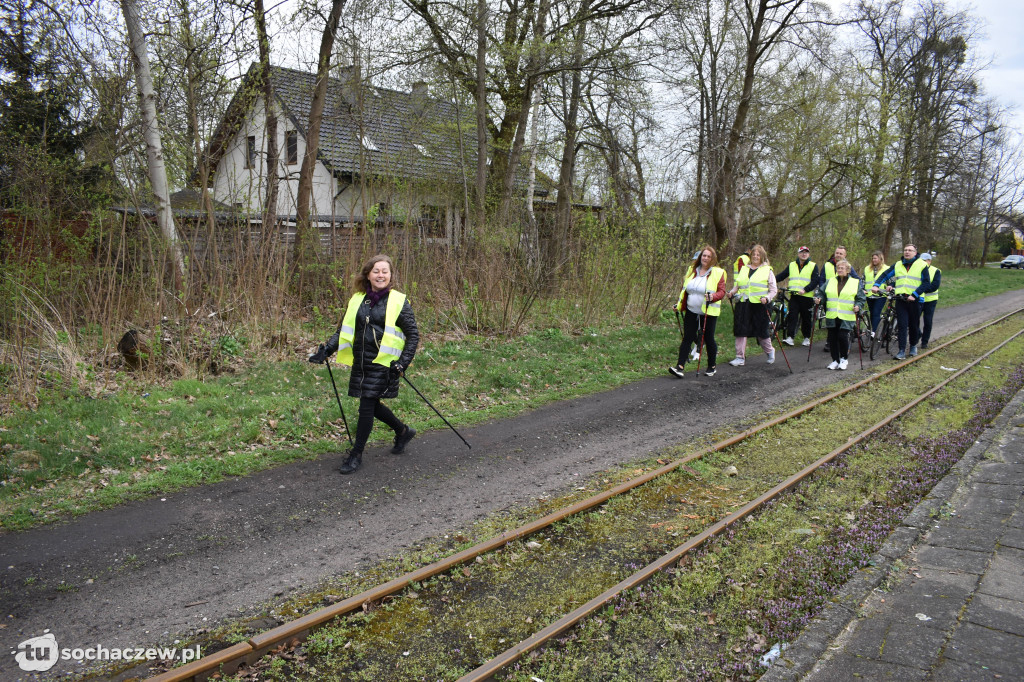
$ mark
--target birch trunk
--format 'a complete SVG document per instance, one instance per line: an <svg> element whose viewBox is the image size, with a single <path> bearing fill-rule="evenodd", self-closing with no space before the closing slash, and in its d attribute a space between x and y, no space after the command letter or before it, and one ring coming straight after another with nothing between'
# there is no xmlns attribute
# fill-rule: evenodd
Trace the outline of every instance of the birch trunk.
<svg viewBox="0 0 1024 682"><path fill-rule="evenodd" d="M130 44L136 76L146 150L148 173L157 208L157 221L159 229L168 244L176 269L176 276L182 278L186 275L184 261L170 203L170 195L156 110L156 100L148 57L147 42L140 22L138 8L134 0L120 0Z"/></svg>

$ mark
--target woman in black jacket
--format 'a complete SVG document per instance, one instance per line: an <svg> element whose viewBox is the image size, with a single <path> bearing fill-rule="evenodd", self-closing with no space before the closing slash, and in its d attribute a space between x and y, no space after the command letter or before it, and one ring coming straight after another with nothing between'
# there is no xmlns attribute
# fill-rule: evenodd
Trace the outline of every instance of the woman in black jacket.
<svg viewBox="0 0 1024 682"><path fill-rule="evenodd" d="M401 375L413 360L419 341L418 331L411 307L404 294L392 288L394 268L392 260L386 255L377 255L368 260L353 280L353 293L338 331L309 358L309 362L324 363L331 354L338 352L338 362L351 365L348 395L360 399L354 444L340 469L341 474L351 474L360 467L362 455L376 417L395 431L393 454L401 454L416 432L412 427L402 423L380 399L397 397Z"/></svg>

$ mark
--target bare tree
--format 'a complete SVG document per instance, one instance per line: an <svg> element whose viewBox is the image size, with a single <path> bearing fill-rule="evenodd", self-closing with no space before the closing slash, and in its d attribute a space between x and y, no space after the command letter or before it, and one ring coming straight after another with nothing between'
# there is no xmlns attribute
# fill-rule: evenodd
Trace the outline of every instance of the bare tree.
<svg viewBox="0 0 1024 682"><path fill-rule="evenodd" d="M136 0L120 0L130 43L135 70L140 107L142 113L150 183L156 201L158 226L171 250L177 275L185 277L185 267L170 202L170 195L155 104L156 100L150 68L145 34L142 28Z"/></svg>

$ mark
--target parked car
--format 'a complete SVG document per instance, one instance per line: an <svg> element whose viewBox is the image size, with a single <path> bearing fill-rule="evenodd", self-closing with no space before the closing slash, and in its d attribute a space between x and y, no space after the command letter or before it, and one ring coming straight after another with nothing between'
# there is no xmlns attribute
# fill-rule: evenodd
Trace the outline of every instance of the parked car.
<svg viewBox="0 0 1024 682"><path fill-rule="evenodd" d="M1000 267L1004 269L1007 268L1011 268L1024 269L1024 256L1018 255L1009 255L1000 263Z"/></svg>

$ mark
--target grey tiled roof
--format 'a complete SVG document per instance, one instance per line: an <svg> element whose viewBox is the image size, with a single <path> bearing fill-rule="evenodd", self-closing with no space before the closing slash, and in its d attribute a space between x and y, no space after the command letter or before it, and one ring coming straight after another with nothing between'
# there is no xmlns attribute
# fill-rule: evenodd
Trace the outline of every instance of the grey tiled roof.
<svg viewBox="0 0 1024 682"><path fill-rule="evenodd" d="M476 161L475 140L463 122L461 150L456 107L451 103L431 98L426 95L365 86L358 90L343 79L330 78L320 135L319 158L331 170L339 174L369 175L459 183L471 178ZM271 77L275 93L295 126L305 137L316 74L273 66ZM352 72L346 69L343 78Z"/></svg>

